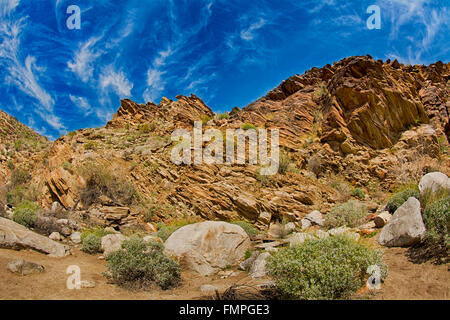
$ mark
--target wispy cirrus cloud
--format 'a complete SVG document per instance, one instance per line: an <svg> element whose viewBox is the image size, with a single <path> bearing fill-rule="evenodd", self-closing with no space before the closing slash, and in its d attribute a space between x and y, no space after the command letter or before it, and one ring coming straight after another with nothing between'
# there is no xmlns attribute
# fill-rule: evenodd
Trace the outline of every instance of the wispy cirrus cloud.
<svg viewBox="0 0 450 320"><path fill-rule="evenodd" d="M127 77L123 71L117 71L111 64L104 69L100 75L99 80L100 87L102 90L111 89L120 97L127 97L131 96L131 91L133 88L133 83L129 81Z"/></svg>
<svg viewBox="0 0 450 320"><path fill-rule="evenodd" d="M102 55L102 51L95 49L95 45L102 39L102 35L98 37L93 37L81 44L79 49L75 53L73 60L68 62L67 65L70 70L80 78L83 82L87 82L93 78L94 70L94 64L97 59Z"/></svg>
<svg viewBox="0 0 450 320"><path fill-rule="evenodd" d="M91 114L93 111L93 110L86 97L81 97L70 94L69 97L69 98L72 102L79 110L83 112L87 115Z"/></svg>
<svg viewBox="0 0 450 320"><path fill-rule="evenodd" d="M34 104L36 108L34 111L49 125L60 132L65 128L60 119L54 113L54 107L55 101L47 91L43 88L39 82L39 76L46 69L37 65L35 56L27 55L24 61L20 58L21 39L20 38L22 30L28 25L26 23L27 17L15 18L12 14L20 4L20 0L5 0L0 5L0 64L5 69L4 76L5 83L16 88L28 96L35 99L38 103Z"/></svg>

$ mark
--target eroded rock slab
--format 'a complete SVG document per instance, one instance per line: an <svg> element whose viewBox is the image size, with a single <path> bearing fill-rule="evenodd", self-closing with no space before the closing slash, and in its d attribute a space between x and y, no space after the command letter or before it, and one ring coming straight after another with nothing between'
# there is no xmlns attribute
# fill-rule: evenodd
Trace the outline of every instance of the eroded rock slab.
<svg viewBox="0 0 450 320"><path fill-rule="evenodd" d="M15 250L28 248L48 254L54 257L63 257L69 254L70 247L56 242L44 236L38 234L30 230L23 226L5 218L0 218L0 248L17 249Z"/></svg>

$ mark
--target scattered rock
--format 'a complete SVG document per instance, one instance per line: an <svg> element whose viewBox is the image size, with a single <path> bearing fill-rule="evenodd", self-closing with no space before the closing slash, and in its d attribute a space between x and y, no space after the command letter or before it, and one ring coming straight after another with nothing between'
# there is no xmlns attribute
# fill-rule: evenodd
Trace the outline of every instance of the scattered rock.
<svg viewBox="0 0 450 320"><path fill-rule="evenodd" d="M323 216L319 211L315 210L316 211L313 211L303 218L305 219L310 221L312 225L314 225L323 226L324 222L324 220ZM303 223L303 219L302 220L302 225Z"/></svg>
<svg viewBox="0 0 450 320"><path fill-rule="evenodd" d="M82 280L81 283L81 288L95 288L96 285L94 281Z"/></svg>
<svg viewBox="0 0 450 320"><path fill-rule="evenodd" d="M249 273L252 278L261 278L266 276L267 274L266 266L267 260L271 255L270 253L266 252L262 253L261 253L253 263L250 269Z"/></svg>
<svg viewBox="0 0 450 320"><path fill-rule="evenodd" d="M57 232L54 232L50 234L49 239L56 241L61 241L62 239L61 235Z"/></svg>
<svg viewBox="0 0 450 320"><path fill-rule="evenodd" d="M81 242L81 233L79 232L74 232L70 235L70 239L72 243L76 244L80 244Z"/></svg>
<svg viewBox="0 0 450 320"><path fill-rule="evenodd" d="M49 255L55 257L64 257L70 253L70 248L67 246L56 242L46 237L33 232L23 226L5 218L0 218L0 248L19 249L27 248L49 254Z"/></svg>
<svg viewBox="0 0 450 320"><path fill-rule="evenodd" d="M147 242L152 242L150 241L156 242L163 243L162 239L155 235L148 235L144 237L143 240Z"/></svg>
<svg viewBox="0 0 450 320"><path fill-rule="evenodd" d="M121 249L121 244L122 246L123 241L127 239L128 238L121 234L110 234L103 237L102 236L101 242L101 246L103 250L103 252L106 257L110 254Z"/></svg>
<svg viewBox="0 0 450 320"><path fill-rule="evenodd" d="M305 218L304 217L301 221L302 226L302 230L304 230L312 226L312 222L309 220Z"/></svg>
<svg viewBox="0 0 450 320"><path fill-rule="evenodd" d="M202 293L210 295L215 294L216 291L218 291L218 289L217 287L213 285L208 285L208 284L206 285L202 285L200 288L200 290Z"/></svg>
<svg viewBox="0 0 450 320"><path fill-rule="evenodd" d="M22 259L18 260L8 263L7 268L7 269L13 273L15 273L23 276L35 273L41 273L45 270L44 266L31 262L26 261Z"/></svg>
<svg viewBox="0 0 450 320"><path fill-rule="evenodd" d="M251 242L246 232L240 226L224 222L208 221L185 226L177 230L169 237L165 243L165 253L169 256L176 258L189 269L197 272L202 275L210 275L228 266L233 266L238 264L244 256L246 251L250 248Z"/></svg>
<svg viewBox="0 0 450 320"><path fill-rule="evenodd" d="M420 202L415 198L411 197L399 208L395 212L392 218L382 230L379 236L378 241L381 245L389 247L404 246L409 246L414 244L420 242L426 230L422 219Z"/></svg>

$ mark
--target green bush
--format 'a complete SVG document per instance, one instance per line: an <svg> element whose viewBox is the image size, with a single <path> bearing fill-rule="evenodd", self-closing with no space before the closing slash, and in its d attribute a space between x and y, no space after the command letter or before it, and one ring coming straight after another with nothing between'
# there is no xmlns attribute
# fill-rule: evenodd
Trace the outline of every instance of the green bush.
<svg viewBox="0 0 450 320"><path fill-rule="evenodd" d="M234 224L240 226L248 235L251 238L255 237L258 233L258 230L251 224L245 221L232 221L231 224Z"/></svg>
<svg viewBox="0 0 450 320"><path fill-rule="evenodd" d="M386 210L390 212L392 214L405 202L411 197L415 197L415 198L419 199L420 194L417 186L416 185L412 185L404 188L404 189L393 194L386 206Z"/></svg>
<svg viewBox="0 0 450 320"><path fill-rule="evenodd" d="M13 220L13 221L22 225L28 228L29 228L33 227L35 223L37 218L36 213L39 208L37 204L33 202L26 200L19 205L14 209Z"/></svg>
<svg viewBox="0 0 450 320"><path fill-rule="evenodd" d="M86 229L82 231L81 235L80 236L80 240L82 241L88 236L91 234L93 234L98 237L101 238L109 234L111 234L111 232L105 230L105 229L98 227L96 228Z"/></svg>
<svg viewBox="0 0 450 320"><path fill-rule="evenodd" d="M357 197L360 199L364 199L365 198L365 194L363 190L360 188L354 188L356 189L352 189L351 192L352 196Z"/></svg>
<svg viewBox="0 0 450 320"><path fill-rule="evenodd" d="M423 204L423 218L426 229L426 234L425 236L428 243L440 245L448 249L450 248L450 236L449 232L450 228L450 192L447 190L442 190L436 195L435 193L436 200Z"/></svg>
<svg viewBox="0 0 450 320"><path fill-rule="evenodd" d="M356 227L364 223L367 215L367 207L363 204L358 201L354 200L349 200L348 202L335 206L325 217L325 227L330 228L328 229L344 226L352 227Z"/></svg>
<svg viewBox="0 0 450 320"><path fill-rule="evenodd" d="M268 271L275 281L276 286L285 298L314 300L319 299L346 299L364 285L367 274L367 268L372 265L379 265L383 278L387 277L387 267L383 264L381 251L373 250L345 236L335 236L317 240L308 240L299 245L281 250L268 260Z"/></svg>
<svg viewBox="0 0 450 320"><path fill-rule="evenodd" d="M157 242L146 242L139 238L135 237L124 241L121 249L110 254L107 259L107 272L104 274L115 283L121 286L139 288L147 287L153 283L155 283L163 289L167 289L178 284L180 280L180 269L178 264L163 254L163 245Z"/></svg>
<svg viewBox="0 0 450 320"><path fill-rule="evenodd" d="M258 128L252 124L246 123L244 123L241 127L241 129L246 130L255 130Z"/></svg>
<svg viewBox="0 0 450 320"><path fill-rule="evenodd" d="M82 239L82 251L83 251L89 254L95 254L101 252L101 237L93 233L91 233Z"/></svg>

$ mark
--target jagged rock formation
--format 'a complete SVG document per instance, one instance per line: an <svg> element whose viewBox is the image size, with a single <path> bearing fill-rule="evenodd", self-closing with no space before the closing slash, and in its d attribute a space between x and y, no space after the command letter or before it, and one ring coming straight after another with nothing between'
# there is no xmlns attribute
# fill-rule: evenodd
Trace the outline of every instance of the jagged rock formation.
<svg viewBox="0 0 450 320"><path fill-rule="evenodd" d="M225 117L219 117L196 96L178 96L175 102L164 97L159 105L153 103L139 104L124 99L114 117L104 128L80 130L60 138L41 152L29 156L32 161L32 184L38 191L37 201L44 207L49 207L55 201L85 220L121 229L169 219L188 215L197 215L209 220L247 220L262 228L267 228L270 223L281 218L300 223L301 219L315 209L326 214L332 206L351 196L350 192L336 186L338 181L346 181L347 187L362 187L369 195L365 201L377 200L374 195L389 190L396 185L404 172L409 178L416 169L415 161L422 161L420 176L431 166L440 165L440 170L449 174L449 158L442 152L448 146L449 128L450 65L439 62L429 66L404 66L395 61L376 61L368 56L348 58L320 69L314 68L302 75L294 75L262 98L240 110L235 108ZM238 128L246 123L263 128L278 128L280 132L280 144L291 163L286 173L264 178L258 175L260 167L256 165L175 165L170 158L171 145L170 134L178 128L192 129L194 121L203 121L204 129L217 128L223 131L229 128ZM139 201L126 203L117 197L110 196L96 199L96 203L83 203L81 196L88 184L82 168L91 162L110 171L121 186L132 185L139 196ZM10 170L5 168L4 176L8 177ZM124 194L126 190L118 190L117 195Z"/></svg>

